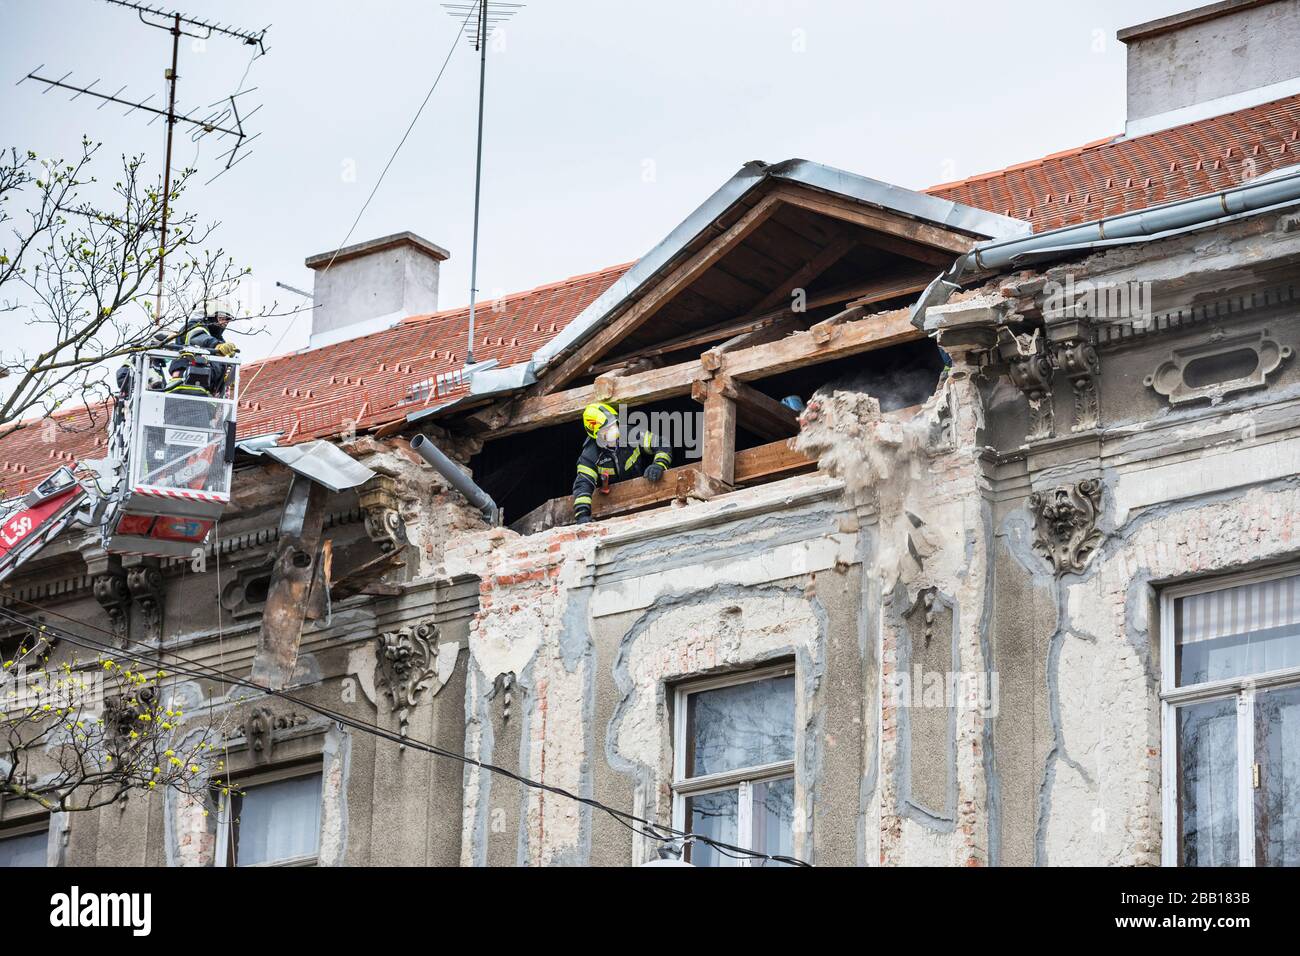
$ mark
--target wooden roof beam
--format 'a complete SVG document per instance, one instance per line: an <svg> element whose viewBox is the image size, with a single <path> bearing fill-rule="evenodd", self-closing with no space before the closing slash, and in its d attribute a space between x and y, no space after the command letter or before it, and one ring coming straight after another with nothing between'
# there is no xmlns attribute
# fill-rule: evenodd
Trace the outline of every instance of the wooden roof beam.
<svg viewBox="0 0 1300 956"><path fill-rule="evenodd" d="M840 324L826 342L818 342L811 331L795 332L778 341L760 344L726 353L706 352L699 360L605 380L613 393L597 398L594 384L545 395L524 396L500 414L491 434L494 438L578 419L585 405L598 400L641 404L689 394L694 382L711 374L701 363L706 359L737 381L760 379L792 370L923 338L924 334L911 325L908 309L899 309Z"/></svg>
<svg viewBox="0 0 1300 956"><path fill-rule="evenodd" d="M770 193L760 200L734 223L675 269L619 317L599 330L548 373L543 381L539 383L534 394L542 396L556 392L584 372L619 341L639 328L680 291L713 266L735 245L760 226L777 210L779 199Z"/></svg>
<svg viewBox="0 0 1300 956"><path fill-rule="evenodd" d="M853 223L869 230L945 251L955 256L967 253L974 245L977 239L939 226L801 187L783 184L771 194L790 204L837 219Z"/></svg>

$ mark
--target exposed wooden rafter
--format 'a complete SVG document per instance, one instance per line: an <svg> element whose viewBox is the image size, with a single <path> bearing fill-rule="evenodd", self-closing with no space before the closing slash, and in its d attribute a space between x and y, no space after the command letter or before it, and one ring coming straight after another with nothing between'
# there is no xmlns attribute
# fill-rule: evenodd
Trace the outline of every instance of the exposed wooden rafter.
<svg viewBox="0 0 1300 956"><path fill-rule="evenodd" d="M613 393L597 398L594 384L545 395L523 397L508 407L499 409L490 423L493 438L578 419L584 406L596 400L643 403L689 394L695 381L710 375L701 362L711 356L723 371L737 381L752 380L922 338L923 334L911 324L908 309L899 309L844 323L829 340L819 343L810 331L795 332L778 341L760 344L721 354L712 349L699 360L609 379Z"/></svg>
<svg viewBox="0 0 1300 956"><path fill-rule="evenodd" d="M673 271L622 315L597 332L557 366L547 372L545 379L536 386L534 394L547 395L559 390L585 371L620 340L642 326L679 291L714 265L734 245L763 223L776 211L780 200L770 194L760 200L734 223Z"/></svg>

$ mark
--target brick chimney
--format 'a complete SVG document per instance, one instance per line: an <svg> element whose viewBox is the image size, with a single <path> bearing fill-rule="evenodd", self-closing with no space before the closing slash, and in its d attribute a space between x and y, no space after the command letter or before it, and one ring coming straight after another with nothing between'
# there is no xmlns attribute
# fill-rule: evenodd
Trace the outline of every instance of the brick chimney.
<svg viewBox="0 0 1300 956"><path fill-rule="evenodd" d="M1225 0L1117 31L1117 38L1127 46L1127 136L1135 136L1237 110L1300 92L1300 0Z"/></svg>
<svg viewBox="0 0 1300 956"><path fill-rule="evenodd" d="M306 259L305 264L315 272L313 290L312 330L309 346L313 348L364 335L393 326L409 316L437 311L440 262L450 257L446 250L409 231L314 255Z"/></svg>

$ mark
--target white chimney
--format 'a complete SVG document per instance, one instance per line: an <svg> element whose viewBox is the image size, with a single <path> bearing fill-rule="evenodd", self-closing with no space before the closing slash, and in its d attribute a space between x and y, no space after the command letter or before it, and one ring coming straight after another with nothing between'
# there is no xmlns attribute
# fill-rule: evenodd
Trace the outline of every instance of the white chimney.
<svg viewBox="0 0 1300 956"><path fill-rule="evenodd" d="M1300 93L1300 0L1225 0L1120 30L1116 37L1127 46L1127 119L1125 136L1136 136L1230 112Z"/></svg>
<svg viewBox="0 0 1300 956"><path fill-rule="evenodd" d="M439 263L450 256L446 250L408 231L360 243L309 257L304 264L314 271L311 349L393 327L408 316L438 311Z"/></svg>

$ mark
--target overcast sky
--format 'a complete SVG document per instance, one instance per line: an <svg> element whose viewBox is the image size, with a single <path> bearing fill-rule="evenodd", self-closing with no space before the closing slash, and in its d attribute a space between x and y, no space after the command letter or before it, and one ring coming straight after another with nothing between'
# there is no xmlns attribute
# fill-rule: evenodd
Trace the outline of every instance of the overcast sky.
<svg viewBox="0 0 1300 956"><path fill-rule="evenodd" d="M1080 3L803 0L531 0L489 55L480 284L484 296L520 290L640 257L746 161L801 157L916 189L1028 160L1123 130L1125 53L1116 29L1192 7L1191 0L1098 0ZM247 160L209 186L219 145L178 134L175 164L196 164L201 174L185 202L207 220L221 220L219 239L258 279L265 303L300 304L273 284L312 285L303 258L339 246L455 40L459 25L436 3L419 0L152 0L250 29L270 24L267 55L250 62L250 48L226 38L181 44L180 108L203 107L240 86L257 88L240 100L264 105L248 126L261 134ZM468 302L478 62L464 41L350 242L410 229L452 251L442 271L441 307ZM112 92L160 101L170 37L102 0L0 0L0 57L7 85L35 67ZM83 133L104 142L106 153L145 152L153 169L161 165L164 125L84 97L74 101L29 81L0 97L0 142L47 154L70 153ZM285 332L276 352L305 346L311 319L304 312ZM280 319L271 334L246 345L246 358L269 353L288 320Z"/></svg>

